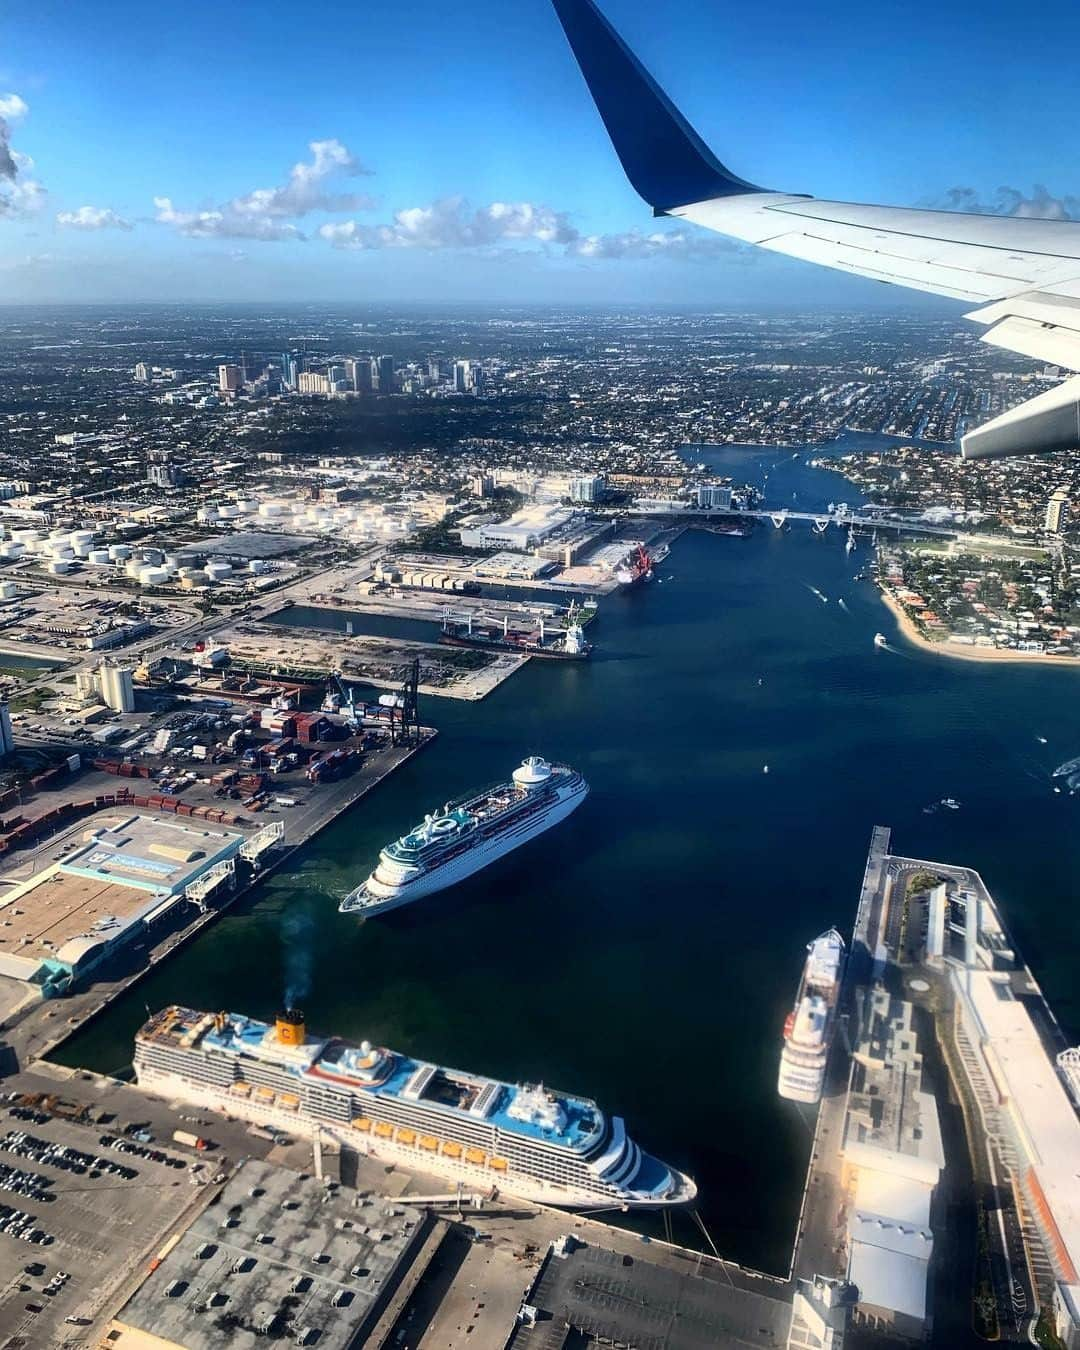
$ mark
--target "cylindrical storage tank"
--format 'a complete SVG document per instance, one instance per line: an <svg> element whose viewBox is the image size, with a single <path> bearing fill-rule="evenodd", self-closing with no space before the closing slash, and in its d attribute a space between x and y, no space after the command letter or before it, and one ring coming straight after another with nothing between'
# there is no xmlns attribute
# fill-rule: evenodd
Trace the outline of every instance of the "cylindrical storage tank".
<svg viewBox="0 0 1080 1350"><path fill-rule="evenodd" d="M165 553L163 560L163 564L170 572L174 572L178 571L181 565L179 556L175 554Z"/></svg>
<svg viewBox="0 0 1080 1350"><path fill-rule="evenodd" d="M249 562L248 566L248 570L250 574L260 575L265 573L269 570L268 565L264 560L258 559L254 559Z"/></svg>
<svg viewBox="0 0 1080 1350"><path fill-rule="evenodd" d="M89 563L96 566L109 565L111 561L109 550L104 548L90 550L87 556Z"/></svg>
<svg viewBox="0 0 1080 1350"><path fill-rule="evenodd" d="M108 554L111 561L126 561L131 557L132 551L131 546L124 544L113 544L108 547Z"/></svg>
<svg viewBox="0 0 1080 1350"><path fill-rule="evenodd" d="M259 506L258 513L261 517L268 518L276 518L281 516L285 513L284 506L278 502L267 502Z"/></svg>
<svg viewBox="0 0 1080 1350"><path fill-rule="evenodd" d="M160 566L164 558L164 552L158 548L152 547L145 547L140 550L140 556L145 565Z"/></svg>
<svg viewBox="0 0 1080 1350"><path fill-rule="evenodd" d="M8 541L0 545L0 558L7 560L12 560L21 557L25 551L25 544L15 541Z"/></svg>
<svg viewBox="0 0 1080 1350"><path fill-rule="evenodd" d="M0 583L0 600L9 600L15 598L18 592L16 584L12 581L4 581Z"/></svg>
<svg viewBox="0 0 1080 1350"><path fill-rule="evenodd" d="M256 499L248 498L241 498L236 502L237 507L242 514L249 514L257 511L259 503Z"/></svg>
<svg viewBox="0 0 1080 1350"><path fill-rule="evenodd" d="M215 506L209 505L201 508L197 511L197 519L199 522L206 523L217 520L219 516L218 510Z"/></svg>
<svg viewBox="0 0 1080 1350"><path fill-rule="evenodd" d="M132 558L128 560L125 566L125 573L127 577L137 579L145 564L139 559Z"/></svg>
<svg viewBox="0 0 1080 1350"><path fill-rule="evenodd" d="M24 544L29 544L41 538L41 533L38 529L32 528L20 528L12 531L12 538L15 540Z"/></svg>
<svg viewBox="0 0 1080 1350"><path fill-rule="evenodd" d="M191 579L202 574L201 569L193 566L181 566L178 570L178 576L181 581Z"/></svg>
<svg viewBox="0 0 1080 1350"><path fill-rule="evenodd" d="M169 578L169 571L164 567L159 565L143 566L138 575L139 583L144 586L160 585L166 583Z"/></svg>
<svg viewBox="0 0 1080 1350"><path fill-rule="evenodd" d="M205 569L207 577L212 581L218 581L230 575L232 571L231 563L223 562L211 562L207 564Z"/></svg>
<svg viewBox="0 0 1080 1350"><path fill-rule="evenodd" d="M48 563L47 569L50 574L57 575L65 575L69 573L72 565L69 560L61 559L55 559Z"/></svg>
<svg viewBox="0 0 1080 1350"><path fill-rule="evenodd" d="M50 544L49 553L53 559L71 561L75 556L75 551L70 545L57 542Z"/></svg>
<svg viewBox="0 0 1080 1350"><path fill-rule="evenodd" d="M233 504L227 504L219 507L219 517L222 519L235 519L241 514L238 507Z"/></svg>
<svg viewBox="0 0 1080 1350"><path fill-rule="evenodd" d="M96 536L96 531L92 530L76 530L71 533L70 537L70 541L73 548L77 549L82 545L88 546L93 543Z"/></svg>
<svg viewBox="0 0 1080 1350"><path fill-rule="evenodd" d="M49 532L48 537L50 542L57 542L70 543L70 531L62 528L56 528Z"/></svg>

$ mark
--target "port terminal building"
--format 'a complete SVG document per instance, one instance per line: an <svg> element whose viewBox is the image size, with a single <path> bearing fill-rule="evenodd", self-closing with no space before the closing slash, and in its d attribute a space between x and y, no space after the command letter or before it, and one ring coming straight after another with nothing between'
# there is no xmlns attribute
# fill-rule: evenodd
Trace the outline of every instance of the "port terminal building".
<svg viewBox="0 0 1080 1350"><path fill-rule="evenodd" d="M170 1240L151 1264L150 1273L113 1320L102 1343L116 1350L210 1350L227 1344L233 1350L251 1350L269 1344L309 1345L324 1350L346 1350L361 1346L411 1266L431 1255L432 1220L423 1210L362 1195L289 1170L248 1159L227 1183L217 1203L205 1208L185 1230Z"/></svg>
<svg viewBox="0 0 1080 1350"><path fill-rule="evenodd" d="M0 894L0 976L27 984L46 997L62 994L119 950L165 920L177 906L194 899L200 887L231 871L245 838L240 832L153 816L134 814L99 818L64 857Z"/></svg>
<svg viewBox="0 0 1080 1350"><path fill-rule="evenodd" d="M928 1279L934 1240L932 1227L933 1201L945 1160L936 1101L922 1083L922 1058L912 1020L913 1006L878 984L865 990L858 1036L853 1054L841 1150L844 1184L851 1198L847 1215L848 1282L858 1290L856 1317L866 1325L911 1339L922 1339L929 1328Z"/></svg>
<svg viewBox="0 0 1080 1350"><path fill-rule="evenodd" d="M991 1156L1000 1187L1011 1195L1012 1204L997 1212L1003 1238L1015 1213L1022 1236L1020 1269L1011 1269L1010 1287L1030 1281L1040 1308L1049 1316L1059 1341L1069 1350L1080 1350L1080 1051L1067 1047L1057 1022L1030 970L1023 964L983 880L973 869L910 859L892 859L893 863L937 874L939 881L927 896L924 959L928 970L939 973L949 994L949 1032L959 1069L965 1078L987 1154ZM1015 1261L1016 1244L1010 1243L1008 1261Z"/></svg>

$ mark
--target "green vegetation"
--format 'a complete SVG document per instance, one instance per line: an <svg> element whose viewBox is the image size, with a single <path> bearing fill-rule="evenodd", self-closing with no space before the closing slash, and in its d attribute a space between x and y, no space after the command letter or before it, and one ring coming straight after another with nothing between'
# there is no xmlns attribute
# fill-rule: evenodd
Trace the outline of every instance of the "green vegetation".
<svg viewBox="0 0 1080 1350"><path fill-rule="evenodd" d="M58 691L50 687L38 686L15 695L9 702L9 709L13 712L20 712L27 711L37 713L41 711L46 701L56 696Z"/></svg>
<svg viewBox="0 0 1080 1350"><path fill-rule="evenodd" d="M976 1333L985 1339L992 1340L999 1338L1000 1332L997 1314L997 1304L990 1275L990 1249L988 1227L989 1220L984 1206L980 1200L978 1207L978 1233L977 1282L973 1303L973 1323Z"/></svg>
<svg viewBox="0 0 1080 1350"><path fill-rule="evenodd" d="M913 875L908 881L907 890L907 895L916 895L930 891L943 882L946 879L928 872L920 872Z"/></svg>
<svg viewBox="0 0 1080 1350"><path fill-rule="evenodd" d="M0 678L12 678L24 680L32 680L44 674L49 670L48 666L11 667L0 664Z"/></svg>
<svg viewBox="0 0 1080 1350"><path fill-rule="evenodd" d="M1034 1329L1034 1334L1037 1344L1047 1350L1065 1350L1064 1344L1055 1333L1048 1310L1044 1307L1042 1308Z"/></svg>

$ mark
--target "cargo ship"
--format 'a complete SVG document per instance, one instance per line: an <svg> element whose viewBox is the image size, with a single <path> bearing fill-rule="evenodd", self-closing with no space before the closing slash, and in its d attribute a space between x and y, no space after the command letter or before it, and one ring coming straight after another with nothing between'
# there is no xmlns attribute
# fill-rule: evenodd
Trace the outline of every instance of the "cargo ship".
<svg viewBox="0 0 1080 1350"><path fill-rule="evenodd" d="M134 1073L141 1089L292 1134L304 1134L487 1193L506 1192L521 1199L569 1209L601 1207L657 1209L689 1203L697 1190L691 1178L645 1152L628 1134L623 1119L605 1114L592 1100L528 1083L516 1085L422 1061L376 1045L310 1035L298 1010L285 1011L271 1025L233 1012L205 1013L172 1004L151 1017L135 1036Z"/></svg>
<svg viewBox="0 0 1080 1350"><path fill-rule="evenodd" d="M639 544L635 550L619 565L615 572L616 581L621 589L626 590L635 588L652 579L653 573L653 559L644 546Z"/></svg>
<svg viewBox="0 0 1080 1350"><path fill-rule="evenodd" d="M339 911L366 918L404 906L463 880L559 823L580 806L590 788L577 770L532 755L513 772L511 780L449 804L381 851L375 871L340 902Z"/></svg>
<svg viewBox="0 0 1080 1350"><path fill-rule="evenodd" d="M523 635L510 632L508 619L504 619L502 629L476 627L471 612L459 620L445 612L439 642L444 645L532 656L546 659L579 661L588 659L592 653L592 645L585 639L583 627L573 615L565 629L559 629L551 642L542 617L539 632L534 635Z"/></svg>
<svg viewBox="0 0 1080 1350"><path fill-rule="evenodd" d="M810 1104L819 1102L823 1091L827 1061L835 1026L835 1018L845 956L844 941L836 929L830 929L807 946L807 956L794 1008L786 1018L778 1082L779 1095L789 1100Z"/></svg>

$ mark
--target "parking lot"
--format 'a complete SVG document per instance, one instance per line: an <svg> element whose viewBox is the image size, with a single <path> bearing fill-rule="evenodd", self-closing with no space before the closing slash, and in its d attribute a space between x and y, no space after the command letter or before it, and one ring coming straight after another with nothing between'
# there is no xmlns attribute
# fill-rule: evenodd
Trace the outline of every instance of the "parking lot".
<svg viewBox="0 0 1080 1350"><path fill-rule="evenodd" d="M0 1101L0 1329L34 1347L86 1341L88 1327L113 1292L151 1255L181 1218L204 1201L211 1187L193 1184L187 1161L179 1151L116 1136L105 1126L84 1125Z"/></svg>

